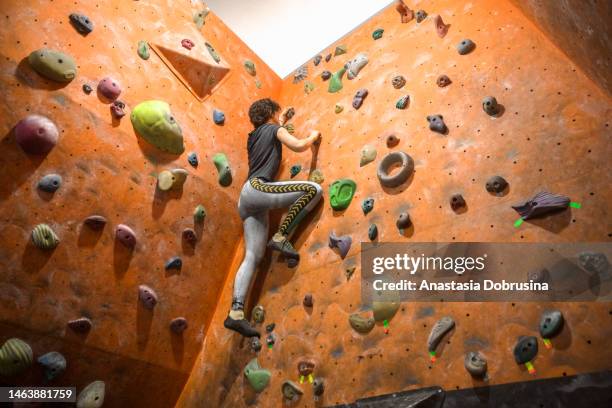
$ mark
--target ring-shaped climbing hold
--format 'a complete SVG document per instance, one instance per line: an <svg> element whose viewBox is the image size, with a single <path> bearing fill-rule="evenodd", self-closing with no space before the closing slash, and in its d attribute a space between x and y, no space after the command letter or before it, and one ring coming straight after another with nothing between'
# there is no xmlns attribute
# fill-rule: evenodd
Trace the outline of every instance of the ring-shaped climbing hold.
<svg viewBox="0 0 612 408"><path fill-rule="evenodd" d="M381 161L378 166L377 175L381 184L386 187L396 187L404 183L410 176L414 170L414 160L406 152L397 151L387 154ZM389 174L389 170L396 164L400 164L400 169L393 174Z"/></svg>

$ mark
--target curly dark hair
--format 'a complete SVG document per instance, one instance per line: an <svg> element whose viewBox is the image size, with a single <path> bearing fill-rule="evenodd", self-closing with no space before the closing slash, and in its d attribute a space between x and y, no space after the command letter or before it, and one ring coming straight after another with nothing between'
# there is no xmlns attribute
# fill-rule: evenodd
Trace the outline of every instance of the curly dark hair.
<svg viewBox="0 0 612 408"><path fill-rule="evenodd" d="M280 110L279 104L272 100L268 98L264 98L256 101L250 106L249 111L249 117L252 124L256 128L266 123L274 114Z"/></svg>

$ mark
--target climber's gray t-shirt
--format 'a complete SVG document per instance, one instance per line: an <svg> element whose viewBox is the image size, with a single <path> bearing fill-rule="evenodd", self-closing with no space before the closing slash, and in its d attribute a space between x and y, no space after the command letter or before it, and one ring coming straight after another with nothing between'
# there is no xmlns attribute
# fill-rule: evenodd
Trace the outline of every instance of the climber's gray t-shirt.
<svg viewBox="0 0 612 408"><path fill-rule="evenodd" d="M275 124L266 123L249 133L247 144L249 167L248 179L257 177L269 182L274 180L278 171L282 157L282 145L276 136L280 126Z"/></svg>

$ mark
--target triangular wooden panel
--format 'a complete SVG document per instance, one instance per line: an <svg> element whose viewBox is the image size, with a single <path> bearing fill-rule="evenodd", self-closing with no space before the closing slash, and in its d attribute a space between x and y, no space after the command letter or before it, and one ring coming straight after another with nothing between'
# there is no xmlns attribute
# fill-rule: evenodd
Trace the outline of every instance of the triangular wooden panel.
<svg viewBox="0 0 612 408"><path fill-rule="evenodd" d="M202 101L217 89L230 72L230 67L222 59L217 63L207 49L206 42L201 35L194 39L179 34L166 32L163 36L156 40L149 43L151 47L155 52L177 77L190 91L198 100ZM181 41L185 39L191 39L196 45L190 50L182 46Z"/></svg>

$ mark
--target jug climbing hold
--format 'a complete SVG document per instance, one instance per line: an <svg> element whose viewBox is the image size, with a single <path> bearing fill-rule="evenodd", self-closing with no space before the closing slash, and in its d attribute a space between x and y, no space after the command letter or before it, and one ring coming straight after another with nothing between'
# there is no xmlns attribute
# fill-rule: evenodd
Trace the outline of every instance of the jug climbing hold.
<svg viewBox="0 0 612 408"><path fill-rule="evenodd" d="M66 367L66 360L64 356L58 352L54 351L45 354L41 356L37 359L38 363L43 366L45 379L48 381L52 380L60 375L65 371Z"/></svg>
<svg viewBox="0 0 612 408"><path fill-rule="evenodd" d="M213 161L217 169L218 173L218 181L220 185L225 187L229 186L232 182L232 175L230 166L227 157L222 153L218 153L213 156Z"/></svg>
<svg viewBox="0 0 612 408"><path fill-rule="evenodd" d="M362 167L371 162L374 161L377 155L377 152L374 146L370 145L366 145L361 149L360 158L360 166Z"/></svg>
<svg viewBox="0 0 612 408"><path fill-rule="evenodd" d="M224 124L225 120L225 113L219 110L215 109L213 111L213 120L215 124L220 125Z"/></svg>
<svg viewBox="0 0 612 408"><path fill-rule="evenodd" d="M255 65L252 61L248 60L247 59L244 63L245 70L252 76L256 76L256 69Z"/></svg>
<svg viewBox="0 0 612 408"><path fill-rule="evenodd" d="M79 408L99 408L103 406L105 394L105 383L99 380L91 383L86 386L79 394L77 398L76 407Z"/></svg>
<svg viewBox="0 0 612 408"><path fill-rule="evenodd" d="M185 228L182 233L182 238L187 242L192 245L195 245L197 242L197 236L196 231L190 228Z"/></svg>
<svg viewBox="0 0 612 408"><path fill-rule="evenodd" d="M306 294L304 297L303 301L303 305L306 307L310 308L313 307L313 298L312 294Z"/></svg>
<svg viewBox="0 0 612 408"><path fill-rule="evenodd" d="M357 314L351 314L349 317L349 322L352 328L356 331L360 333L365 334L369 333L373 328L375 324L375 321L373 317L365 318Z"/></svg>
<svg viewBox="0 0 612 408"><path fill-rule="evenodd" d="M316 56L315 56L313 60L313 64L316 66L318 66L322 60L322 56L320 54Z"/></svg>
<svg viewBox="0 0 612 408"><path fill-rule="evenodd" d="M195 22L197 29L201 29L205 23L205 20L210 11L208 7L206 7L201 11L197 11L199 12L194 13L193 18L194 24Z"/></svg>
<svg viewBox="0 0 612 408"><path fill-rule="evenodd" d="M88 84L84 84L82 87L83 92L88 95L93 91L92 87Z"/></svg>
<svg viewBox="0 0 612 408"><path fill-rule="evenodd" d="M109 100L109 101L113 101L118 98L121 93L121 86L119 82L115 79L111 77L104 77L98 84L97 89L100 95Z"/></svg>
<svg viewBox="0 0 612 408"><path fill-rule="evenodd" d="M436 83L439 87L445 87L452 83L452 82L450 79L447 75L441 75L437 78Z"/></svg>
<svg viewBox="0 0 612 408"><path fill-rule="evenodd" d="M475 48L475 44L472 40L468 39L463 39L457 46L457 50L460 55L464 55L469 53Z"/></svg>
<svg viewBox="0 0 612 408"><path fill-rule="evenodd" d="M581 268L588 272L599 275L600 277L605 279L609 278L610 264L605 254L597 252L585 251L578 254L578 262Z"/></svg>
<svg viewBox="0 0 612 408"><path fill-rule="evenodd" d="M329 197L330 195L330 203L332 208L337 211L344 210L348 207L352 199L356 189L356 184L353 180L349 179L340 179L333 182L330 188Z"/></svg>
<svg viewBox="0 0 612 408"><path fill-rule="evenodd" d="M185 330L187 329L188 325L187 319L183 317L177 317L171 321L169 326L172 332L176 334L180 334Z"/></svg>
<svg viewBox="0 0 612 408"><path fill-rule="evenodd" d="M374 40L378 40L378 39L382 38L384 31L384 29L380 28L377 29L373 31L375 32L372 33L372 37Z"/></svg>
<svg viewBox="0 0 612 408"><path fill-rule="evenodd" d="M407 108L409 104L410 100L410 99L409 95L406 95L402 97L396 102L396 108L402 110Z"/></svg>
<svg viewBox="0 0 612 408"><path fill-rule="evenodd" d="M282 394L285 400L292 402L297 400L303 395L303 391L301 389L297 384L290 380L286 380L281 387Z"/></svg>
<svg viewBox="0 0 612 408"><path fill-rule="evenodd" d="M403 1L404 0L398 0L396 4L396 10L400 15L400 19L401 23L407 23L413 19L414 17L414 11L409 8Z"/></svg>
<svg viewBox="0 0 612 408"><path fill-rule="evenodd" d="M315 367L315 363L311 360L300 360L297 365L298 373L300 376L307 377L313 373Z"/></svg>
<svg viewBox="0 0 612 408"><path fill-rule="evenodd" d="M441 16L437 14L433 21L438 35L441 38L445 37L450 27L450 24L445 24Z"/></svg>
<svg viewBox="0 0 612 408"><path fill-rule="evenodd" d="M404 230L408 228L412 225L412 222L408 213L406 212L401 212L396 221L396 226L400 231Z"/></svg>
<svg viewBox="0 0 612 408"><path fill-rule="evenodd" d="M359 53L356 57L345 64L345 68L348 70L347 77L350 80L356 78L360 71L367 65L368 61L367 55L363 53Z"/></svg>
<svg viewBox="0 0 612 408"><path fill-rule="evenodd" d="M343 88L342 79L342 77L346 71L346 70L345 66L333 74L329 82L328 88L328 92L331 93L335 93L339 91Z"/></svg>
<svg viewBox="0 0 612 408"><path fill-rule="evenodd" d="M126 112L125 113L125 108L126 104L121 101L117 100L115 100L110 106L111 113L114 118L119 119L120 119L125 116Z"/></svg>
<svg viewBox="0 0 612 408"><path fill-rule="evenodd" d="M88 226L90 228L94 230L102 230L106 224L107 223L107 219L103 216L99 215L91 215L84 220L84 224Z"/></svg>
<svg viewBox="0 0 612 408"><path fill-rule="evenodd" d="M182 268L182 260L180 257L176 256L171 258L166 262L165 266L165 270L176 270L180 271Z"/></svg>
<svg viewBox="0 0 612 408"><path fill-rule="evenodd" d="M374 199L372 198L367 198L362 201L361 207L364 214L365 215L372 211L374 206Z"/></svg>
<svg viewBox="0 0 612 408"><path fill-rule="evenodd" d="M182 47L188 50L191 50L195 45L195 44L192 40L188 39L182 39L181 42Z"/></svg>
<svg viewBox="0 0 612 408"><path fill-rule="evenodd" d="M138 55L144 60L148 60L150 57L150 51L149 46L147 41L141 40L138 42L137 51Z"/></svg>
<svg viewBox="0 0 612 408"><path fill-rule="evenodd" d="M563 327L564 321L563 314L558 310L550 310L544 312L541 317L539 327L540 333L543 339L547 339L551 338L559 334Z"/></svg>
<svg viewBox="0 0 612 408"><path fill-rule="evenodd" d="M443 120L443 116L438 114L434 115L431 115L427 116L427 120L429 124L429 129L433 131L441 134L445 134L446 133L448 129Z"/></svg>
<svg viewBox="0 0 612 408"><path fill-rule="evenodd" d="M533 336L521 336L517 342L514 348L513 353L515 360L518 364L523 364L532 361L538 353L538 345L537 338Z"/></svg>
<svg viewBox="0 0 612 408"><path fill-rule="evenodd" d="M258 352L261 350L262 346L260 339L257 337L252 337L251 340L251 349L255 352L257 353Z"/></svg>
<svg viewBox="0 0 612 408"><path fill-rule="evenodd" d="M325 81L331 78L332 74L330 71L326 70L322 72L321 75L322 80Z"/></svg>
<svg viewBox="0 0 612 408"><path fill-rule="evenodd" d="M484 98L482 102L482 106L484 111L491 116L494 116L500 113L500 108L497 101L495 97L489 96L488 96Z"/></svg>
<svg viewBox="0 0 612 408"><path fill-rule="evenodd" d="M162 191L167 191L171 189L181 189L188 175L187 171L183 169L173 169L171 170L165 170L159 173L157 179L158 177L157 187Z"/></svg>
<svg viewBox="0 0 612 408"><path fill-rule="evenodd" d="M334 52L334 56L337 56L342 55L347 53L347 49L346 45L340 45L336 47Z"/></svg>
<svg viewBox="0 0 612 408"><path fill-rule="evenodd" d="M192 167L197 168L197 167L199 163L198 157L196 152L190 152L187 158L188 162Z"/></svg>
<svg viewBox="0 0 612 408"><path fill-rule="evenodd" d="M275 326L276 326L274 322L273 322L269 324L268 324L265 329L266 329L266 332L270 333L274 330Z"/></svg>
<svg viewBox="0 0 612 408"><path fill-rule="evenodd" d="M368 90L364 88L360 88L357 92L354 97L352 102L352 106L356 109L359 109L362 105L364 100L367 96L368 94Z"/></svg>
<svg viewBox="0 0 612 408"><path fill-rule="evenodd" d="M398 76L393 77L392 81L392 85L395 89L399 89L403 87L406 83L406 79L402 76L400 75L396 75Z"/></svg>
<svg viewBox="0 0 612 408"><path fill-rule="evenodd" d="M302 170L302 166L300 164L296 164L296 165L291 166L290 171L290 177L293 178L298 175L301 171Z"/></svg>
<svg viewBox="0 0 612 408"><path fill-rule="evenodd" d="M69 19L72 26L81 34L86 35L93 31L94 27L93 23L86 15L77 13L73 13L69 15Z"/></svg>
<svg viewBox="0 0 612 408"><path fill-rule="evenodd" d="M327 62L329 62L331 60L332 56L332 54L330 53L326 55L325 60Z"/></svg>
<svg viewBox="0 0 612 408"><path fill-rule="evenodd" d="M92 322L89 318L85 317L81 317L76 319L70 320L67 324L68 327L74 331L80 333L86 333L90 331L92 327Z"/></svg>
<svg viewBox="0 0 612 408"><path fill-rule="evenodd" d="M210 43L206 42L205 45L209 53L216 63L219 63L221 60L220 56L219 56L214 48Z"/></svg>
<svg viewBox="0 0 612 408"><path fill-rule="evenodd" d="M378 234L378 229L376 224L370 224L369 228L368 229L368 238L371 240L369 241L373 241L377 238Z"/></svg>
<svg viewBox="0 0 612 408"><path fill-rule="evenodd" d="M396 151L388 154L380 161L377 170L377 176L381 184L385 187L396 187L407 181L414 171L414 162L411 156L410 156L404 152ZM400 169L394 173L390 175L390 169L398 164L400 165Z"/></svg>
<svg viewBox="0 0 612 408"><path fill-rule="evenodd" d="M523 220L540 217L550 213L563 210L569 207L570 199L566 196L545 192L539 192L532 198L522 203L512 206L513 209L520 215Z"/></svg>
<svg viewBox="0 0 612 408"><path fill-rule="evenodd" d="M464 360L464 366L471 375L475 377L480 377L484 376L487 370L487 360L479 352L475 351L471 351L466 354Z"/></svg>
<svg viewBox="0 0 612 408"><path fill-rule="evenodd" d="M115 236L117 240L125 246L129 248L134 248L136 244L136 235L134 231L128 226L123 224L119 224L115 230Z"/></svg>
<svg viewBox="0 0 612 408"><path fill-rule="evenodd" d="M289 120L293 118L295 114L295 108L291 107L285 112L285 116L286 120Z"/></svg>
<svg viewBox="0 0 612 408"><path fill-rule="evenodd" d="M18 338L9 338L0 348L0 376L13 376L21 373L31 366L33 359L33 353L31 347L24 341Z"/></svg>
<svg viewBox="0 0 612 408"><path fill-rule="evenodd" d="M195 208L194 213L194 222L197 223L202 223L205 219L206 215L206 211L204 206L200 204Z"/></svg>
<svg viewBox="0 0 612 408"><path fill-rule="evenodd" d="M450 331L454 328L455 324L454 320L450 316L445 316L436 322L432 328L427 343L428 347L428 351L435 351L438 345L444 336Z"/></svg>
<svg viewBox="0 0 612 408"><path fill-rule="evenodd" d="M466 204L465 200L461 194L455 194L451 196L450 201L450 205L453 211L457 211L465 207L467 205Z"/></svg>
<svg viewBox="0 0 612 408"><path fill-rule="evenodd" d="M388 135L386 139L386 144L389 149L398 145L400 140L395 134L390 134L392 135Z"/></svg>
<svg viewBox="0 0 612 408"><path fill-rule="evenodd" d="M59 138L59 132L55 124L49 118L39 115L30 115L17 123L14 130L16 143L23 149L25 153L41 155L47 153L56 145Z"/></svg>
<svg viewBox="0 0 612 408"><path fill-rule="evenodd" d="M261 368L256 357L247 364L243 371L244 375L255 392L259 393L265 389L269 382L271 377L271 372L267 370Z"/></svg>
<svg viewBox="0 0 612 408"><path fill-rule="evenodd" d="M314 169L309 176L308 180L314 182L318 184L322 184L324 181L324 177L323 172L319 169Z"/></svg>
<svg viewBox="0 0 612 408"><path fill-rule="evenodd" d="M65 53L45 48L44 48L33 51L28 57L28 62L30 65L37 73L46 78L58 82L67 83L73 80L77 74L77 68L74 59L69 55Z"/></svg>
<svg viewBox="0 0 612 408"><path fill-rule="evenodd" d="M350 249L352 243L352 239L350 235L336 236L332 230L329 235L329 248L338 248L341 258L344 259L348 253Z"/></svg>
<svg viewBox="0 0 612 408"><path fill-rule="evenodd" d="M32 230L32 240L35 246L40 249L47 250L54 249L58 245L60 241L58 237L48 224L39 224Z"/></svg>
<svg viewBox="0 0 612 408"><path fill-rule="evenodd" d="M508 186L507 182L503 177L495 175L488 179L485 185L486 190L490 193L494 193L498 194L503 192Z"/></svg>
<svg viewBox="0 0 612 408"><path fill-rule="evenodd" d="M153 289L145 285L140 285L138 289L139 300L144 308L151 310L154 308L158 301L157 295Z"/></svg>
<svg viewBox="0 0 612 408"><path fill-rule="evenodd" d="M416 13L416 19L417 23L419 23L423 21L427 17L427 13L423 10L418 10Z"/></svg>
<svg viewBox="0 0 612 408"><path fill-rule="evenodd" d="M296 70L293 77L293 83L296 84L305 79L308 75L308 69L306 65L303 65Z"/></svg>
<svg viewBox="0 0 612 408"><path fill-rule="evenodd" d="M265 319L265 311L262 305L258 305L253 308L253 309L251 314L255 323L262 324Z"/></svg>
<svg viewBox="0 0 612 408"><path fill-rule="evenodd" d="M162 101L153 100L139 103L132 111L131 116L132 124L138 135L154 146L163 151L173 154L179 154L183 153L184 149L182 132L180 126L173 116L167 103Z"/></svg>
<svg viewBox="0 0 612 408"><path fill-rule="evenodd" d="M59 189L62 183L62 177L57 174L48 174L40 179L37 185L38 189L50 193L52 193Z"/></svg>
<svg viewBox="0 0 612 408"><path fill-rule="evenodd" d="M342 112L343 110L343 106L339 104L336 104L334 110L336 114L338 114Z"/></svg>
<svg viewBox="0 0 612 408"><path fill-rule="evenodd" d="M306 94L310 94L315 88L315 84L313 82L309 81L305 81L304 86L304 91Z"/></svg>

